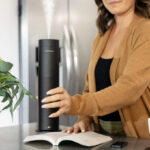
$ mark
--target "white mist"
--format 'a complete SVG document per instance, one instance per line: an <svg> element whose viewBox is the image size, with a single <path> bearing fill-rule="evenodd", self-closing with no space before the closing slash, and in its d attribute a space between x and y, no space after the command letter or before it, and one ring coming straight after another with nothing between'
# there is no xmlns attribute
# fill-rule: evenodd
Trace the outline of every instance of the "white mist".
<svg viewBox="0 0 150 150"><path fill-rule="evenodd" d="M46 25L48 35L48 39L50 39L51 31L51 26L53 19L53 15L55 7L55 2L54 4L55 0L42 0L44 12L45 13Z"/></svg>

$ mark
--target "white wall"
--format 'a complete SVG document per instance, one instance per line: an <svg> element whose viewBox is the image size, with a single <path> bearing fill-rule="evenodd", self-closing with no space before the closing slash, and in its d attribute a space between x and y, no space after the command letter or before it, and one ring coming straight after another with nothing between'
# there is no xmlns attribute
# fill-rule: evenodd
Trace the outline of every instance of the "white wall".
<svg viewBox="0 0 150 150"><path fill-rule="evenodd" d="M18 57L19 53L18 46L18 14L17 10L18 0L1 0L0 9L0 57L5 60L8 61L12 62L14 65L13 69L12 70L12 74L18 77L19 75L19 61ZM9 110L7 110L0 113L0 126L7 126L14 125L18 124L19 120L18 114L19 112L17 109L14 114L14 118L13 123L9 112ZM1 102L0 105L2 106Z"/></svg>

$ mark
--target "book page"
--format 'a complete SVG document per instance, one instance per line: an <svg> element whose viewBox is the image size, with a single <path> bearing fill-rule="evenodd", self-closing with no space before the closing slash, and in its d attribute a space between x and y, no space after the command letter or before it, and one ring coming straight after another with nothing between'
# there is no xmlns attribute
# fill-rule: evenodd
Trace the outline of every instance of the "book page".
<svg viewBox="0 0 150 150"><path fill-rule="evenodd" d="M44 134L40 134L36 135L31 135L26 137L23 141L25 143L35 141L46 141L54 145L55 144L55 140L52 138Z"/></svg>
<svg viewBox="0 0 150 150"><path fill-rule="evenodd" d="M89 132L74 134L76 133L73 133L67 136L59 138L58 141L58 145L61 141L70 140L68 141L73 141L80 144L84 146L93 146L107 142L112 140L112 138L111 137L100 134L90 131Z"/></svg>
<svg viewBox="0 0 150 150"><path fill-rule="evenodd" d="M68 133L58 132L48 132L50 133L46 133L45 136L52 138L54 141L55 145L57 145L58 138L59 140L61 137L65 137L69 135Z"/></svg>
<svg viewBox="0 0 150 150"><path fill-rule="evenodd" d="M81 145L86 146L93 146L107 142L113 139L111 137L100 134L90 131L91 132L80 133L76 134L74 133L68 134L70 133L56 132L50 132L42 134L28 136L24 139L24 143L26 143L32 141L42 140L47 141L54 145L59 145L60 143L61 142L66 140L75 142Z"/></svg>
<svg viewBox="0 0 150 150"><path fill-rule="evenodd" d="M60 137L64 137L69 135L67 133L59 132L49 132L47 133L35 135L31 135L26 137L23 142L26 143L32 141L43 140L49 142L54 145L57 145L57 141Z"/></svg>

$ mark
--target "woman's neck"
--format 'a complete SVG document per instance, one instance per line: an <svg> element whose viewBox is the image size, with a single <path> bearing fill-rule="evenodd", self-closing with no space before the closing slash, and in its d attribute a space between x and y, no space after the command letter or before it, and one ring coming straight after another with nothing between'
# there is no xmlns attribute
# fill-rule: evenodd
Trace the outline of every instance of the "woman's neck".
<svg viewBox="0 0 150 150"><path fill-rule="evenodd" d="M123 14L119 15L115 15L115 29L113 29L117 31L115 32L120 31L126 29L130 24L132 21L135 14L134 10L129 10L129 11Z"/></svg>

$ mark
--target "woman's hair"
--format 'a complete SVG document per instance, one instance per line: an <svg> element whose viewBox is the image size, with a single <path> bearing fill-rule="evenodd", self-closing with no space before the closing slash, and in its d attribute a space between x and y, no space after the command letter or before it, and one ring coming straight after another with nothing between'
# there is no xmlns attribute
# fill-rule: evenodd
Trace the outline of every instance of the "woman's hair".
<svg viewBox="0 0 150 150"><path fill-rule="evenodd" d="M105 7L102 1L103 0L95 0L95 2L98 7L98 17L96 21L97 26L101 35L102 35L107 31L110 26L114 21L114 15L109 12ZM146 18L150 18L150 0L136 0L135 8L135 12L141 15Z"/></svg>

